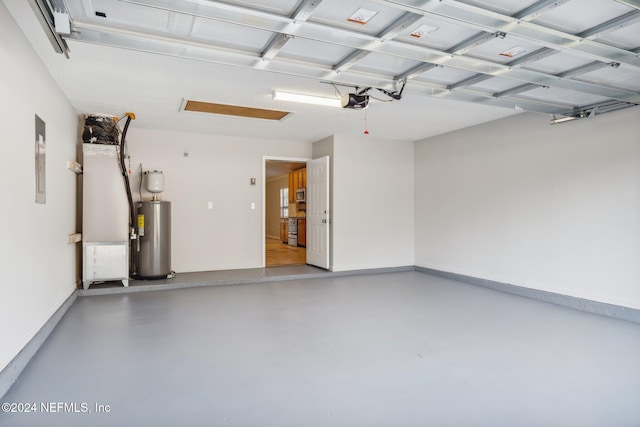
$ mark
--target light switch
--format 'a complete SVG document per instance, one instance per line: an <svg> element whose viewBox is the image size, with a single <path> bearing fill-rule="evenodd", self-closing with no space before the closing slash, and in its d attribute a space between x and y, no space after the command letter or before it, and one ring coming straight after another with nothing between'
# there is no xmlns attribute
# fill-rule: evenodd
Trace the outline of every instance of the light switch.
<svg viewBox="0 0 640 427"><path fill-rule="evenodd" d="M213 207L213 203L212 202L208 202L207 206L210 211Z"/></svg>
<svg viewBox="0 0 640 427"><path fill-rule="evenodd" d="M255 202L252 202L251 205L251 209L254 210L256 209L256 205Z"/></svg>

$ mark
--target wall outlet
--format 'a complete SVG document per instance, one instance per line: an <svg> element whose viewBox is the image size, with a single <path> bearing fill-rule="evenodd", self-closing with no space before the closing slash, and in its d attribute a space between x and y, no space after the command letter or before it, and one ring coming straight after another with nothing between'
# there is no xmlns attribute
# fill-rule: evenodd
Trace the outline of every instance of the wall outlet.
<svg viewBox="0 0 640 427"><path fill-rule="evenodd" d="M209 210L213 209L213 202L208 202L207 207Z"/></svg>

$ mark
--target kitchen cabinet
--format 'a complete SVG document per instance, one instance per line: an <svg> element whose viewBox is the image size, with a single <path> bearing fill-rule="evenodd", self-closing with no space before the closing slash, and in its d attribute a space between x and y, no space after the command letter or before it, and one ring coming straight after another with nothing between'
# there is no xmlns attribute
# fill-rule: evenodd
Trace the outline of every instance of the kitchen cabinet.
<svg viewBox="0 0 640 427"><path fill-rule="evenodd" d="M289 199L289 203L296 203L296 190L300 188L306 188L307 174L306 167L298 170L290 172L288 177Z"/></svg>
<svg viewBox="0 0 640 427"><path fill-rule="evenodd" d="M283 243L288 243L288 219L286 218L281 218L280 223L280 241Z"/></svg>
<svg viewBox="0 0 640 427"><path fill-rule="evenodd" d="M298 246L306 247L306 219L304 218L298 218Z"/></svg>
<svg viewBox="0 0 640 427"><path fill-rule="evenodd" d="M288 178L288 187L289 203L295 203L295 190L296 190L294 182L294 173L290 171Z"/></svg>

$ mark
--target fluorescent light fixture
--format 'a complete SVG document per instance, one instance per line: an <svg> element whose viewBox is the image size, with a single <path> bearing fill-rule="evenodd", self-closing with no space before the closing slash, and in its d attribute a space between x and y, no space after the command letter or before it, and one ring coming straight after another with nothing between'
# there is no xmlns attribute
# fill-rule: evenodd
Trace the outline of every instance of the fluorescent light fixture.
<svg viewBox="0 0 640 427"><path fill-rule="evenodd" d="M315 96L292 93L285 92L275 91L273 97L274 100L278 100L285 101L302 103L325 106L336 107L341 107L341 101L340 99Z"/></svg>

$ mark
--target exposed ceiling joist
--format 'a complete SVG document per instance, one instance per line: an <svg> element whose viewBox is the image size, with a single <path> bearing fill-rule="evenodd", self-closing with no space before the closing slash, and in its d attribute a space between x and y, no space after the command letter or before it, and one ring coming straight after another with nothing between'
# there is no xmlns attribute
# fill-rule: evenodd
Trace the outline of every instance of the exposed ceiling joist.
<svg viewBox="0 0 640 427"><path fill-rule="evenodd" d="M576 35L582 38L592 40L599 38L606 34L624 27L636 22L640 21L640 11L634 10L623 15L605 22L581 33Z"/></svg>
<svg viewBox="0 0 640 427"><path fill-rule="evenodd" d="M515 15L514 14L514 18L524 21L531 21L557 7L571 0L541 0L522 10Z"/></svg>
<svg viewBox="0 0 640 427"><path fill-rule="evenodd" d="M496 32L492 34L482 32L454 46L446 51L448 53L458 55L462 55L468 52L478 46L496 38L504 39L506 35L504 32Z"/></svg>
<svg viewBox="0 0 640 427"><path fill-rule="evenodd" d="M512 79L521 82L555 86L563 88L624 101L640 103L640 94L606 86L561 78L540 72L516 68L501 64L430 49L434 60L428 62L469 71ZM247 59L229 59L243 55L241 51L227 52L220 46L212 46L205 43L198 43L141 30L134 32L130 30L122 30L121 35L128 34L137 38L139 42L132 45L129 40L124 42L130 48L171 55L177 48L156 43L151 46L144 39L151 41L160 39L174 42L191 44L209 50L198 52L203 60L228 64L253 67L262 62L255 59L256 55L250 52L243 52L252 59L247 66ZM426 62L424 50L417 46L392 40L382 43L375 36L369 36L371 41L368 45L364 45L350 57L346 58L340 66L333 69L334 73L323 76L324 80L337 77L337 72L342 72L354 63L371 52L375 52ZM120 31L112 27L101 26L76 20L75 25L80 31L70 36L75 39L101 44L115 44L117 39L123 41L124 37L114 38L112 33ZM344 36L344 31L331 42L344 46L355 47ZM273 71L275 61L270 61L268 65L262 67L267 70ZM307 22L297 24L297 28L306 28ZM386 87L391 88L394 80L390 79ZM326 37L332 37L336 35L332 33ZM182 52L179 56L185 56Z"/></svg>
<svg viewBox="0 0 640 427"><path fill-rule="evenodd" d="M440 2L429 1L419 7L402 2L390 0L371 0L400 9L456 22L488 32L504 32L508 35L525 39L556 50L568 52L606 62L619 62L640 72L640 58L632 52L567 33L554 29L482 8L455 0L448 0Z"/></svg>
<svg viewBox="0 0 640 427"><path fill-rule="evenodd" d="M255 69L360 87L374 87L389 91L421 74L419 79L412 81L407 92L517 109L557 114L574 113L584 107L570 105L569 99L591 101L608 98L609 105L640 105L640 94L628 77L640 71L640 46L628 51L596 40L600 37L640 21L639 0L601 0L609 2L617 1L633 9L576 34L571 34L539 24L537 18L561 6L577 12L574 0L540 0L509 16L464 0L365 0L363 6L382 5L373 26L377 31L368 31L346 23L348 14L339 0L292 0L268 7L255 0L100 0L102 5L114 4L114 19L103 21L93 15L92 8L98 0L64 0L72 3L75 11L72 39L130 49ZM433 19L452 36L452 47L441 47L447 42L431 43L429 36L416 41L409 36L418 22L427 23ZM331 66L336 57L330 59L299 54L305 43L326 54L351 51ZM621 72L609 80L604 72L584 81L573 77L607 67L621 68ZM514 56L517 52L494 50L507 43L495 39L511 40L521 50L532 50L507 61L498 54ZM576 92L565 99L552 99L565 91L549 91L550 99L545 100L542 90L532 94L523 94L541 86ZM560 53L559 61L566 67L551 66L554 72L546 71L548 64L539 67L527 65ZM215 28L229 29L230 34L248 35L249 39L238 42L231 37L214 37L221 30ZM166 26L145 24L146 16L162 16L172 24ZM454 83L444 77L448 70L462 79ZM118 18L134 11L141 19ZM346 20L341 24L332 22L343 13ZM190 27L175 28L175 22L190 23ZM496 79L485 86L473 86L490 79ZM204 32L193 32L195 22ZM630 46L629 35L621 45ZM625 82L614 87L609 82ZM597 22L593 15L588 22Z"/></svg>

